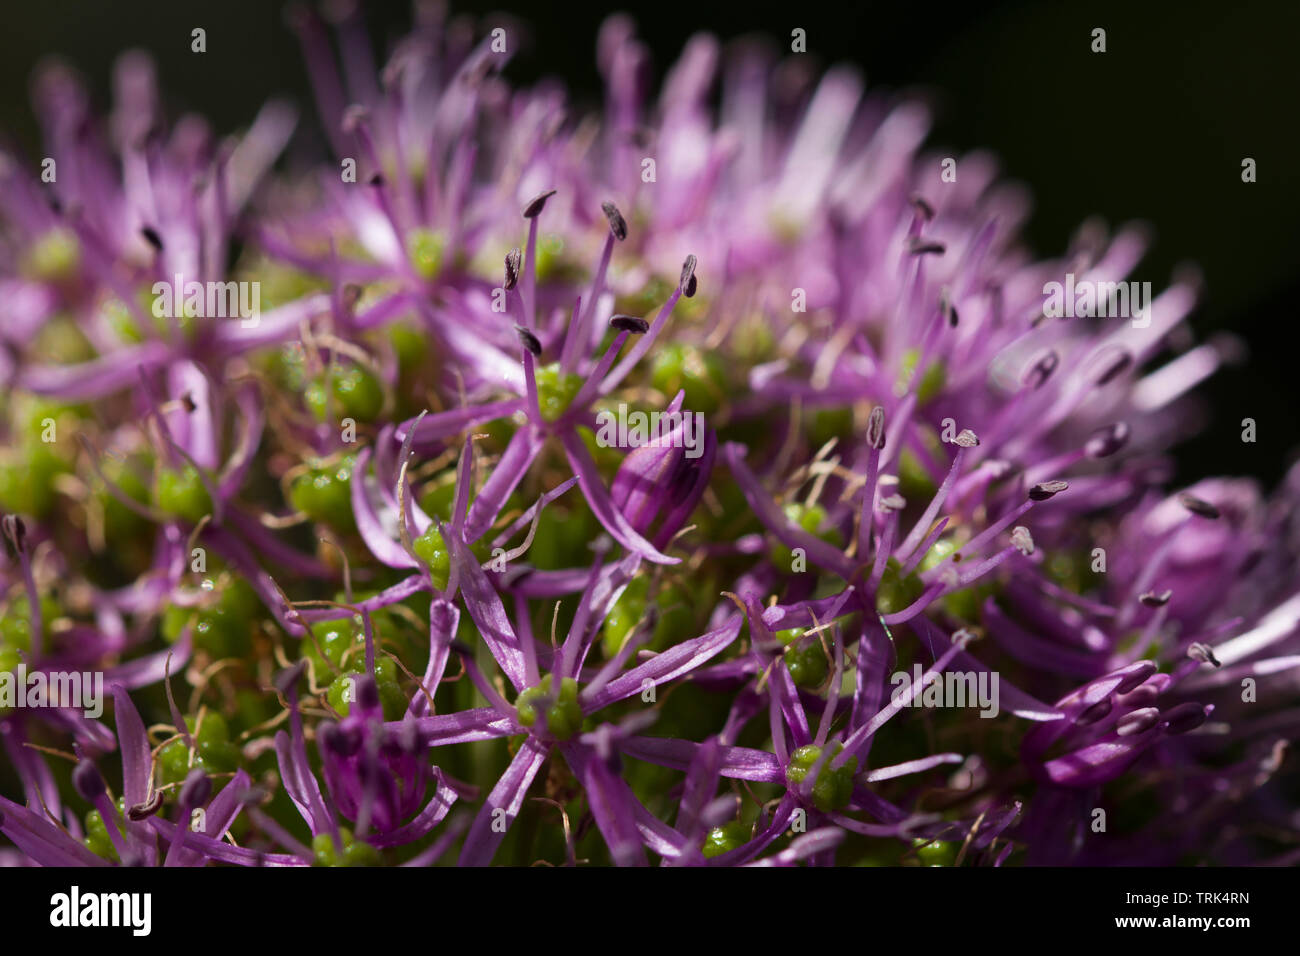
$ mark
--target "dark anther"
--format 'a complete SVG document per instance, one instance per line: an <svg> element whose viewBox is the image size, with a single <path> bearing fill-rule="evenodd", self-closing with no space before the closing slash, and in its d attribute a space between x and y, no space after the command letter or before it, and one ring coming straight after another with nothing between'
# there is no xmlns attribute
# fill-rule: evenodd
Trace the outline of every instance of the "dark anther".
<svg viewBox="0 0 1300 956"><path fill-rule="evenodd" d="M515 330L523 346L532 354L536 357L541 355L542 350L542 346L540 341L534 333L522 326L516 325Z"/></svg>
<svg viewBox="0 0 1300 956"><path fill-rule="evenodd" d="M942 254L946 251L946 247L944 243L922 237L911 237L908 241L908 250L911 255L934 254Z"/></svg>
<svg viewBox="0 0 1300 956"><path fill-rule="evenodd" d="M1145 606L1151 608L1157 608L1166 605L1172 597L1172 590L1167 590L1162 593L1158 594L1153 591L1145 592L1139 596L1139 601Z"/></svg>
<svg viewBox="0 0 1300 956"><path fill-rule="evenodd" d="M697 282L695 272L697 257L692 254L687 256L682 269L679 283L679 287L684 297L691 298L697 293Z"/></svg>
<svg viewBox="0 0 1300 956"><path fill-rule="evenodd" d="M553 189L544 192L535 197L526 204L522 212L523 218L530 219L537 217L542 211L548 199L557 192Z"/></svg>
<svg viewBox="0 0 1300 956"><path fill-rule="evenodd" d="M870 413L867 430L867 440L871 447L877 450L883 449L885 445L885 416L883 407L878 405Z"/></svg>
<svg viewBox="0 0 1300 956"><path fill-rule="evenodd" d="M1036 389L1042 387L1048 380L1059 365L1059 356L1054 350L1046 353L1034 363L1024 377L1024 384Z"/></svg>
<svg viewBox="0 0 1300 956"><path fill-rule="evenodd" d="M149 226L145 226L140 230L143 236L155 250L161 252L163 248L163 242L158 232L153 228Z"/></svg>
<svg viewBox="0 0 1300 956"><path fill-rule="evenodd" d="M518 282L520 276L521 252L517 247L509 251L505 258L505 276L504 289L508 291L514 289Z"/></svg>
<svg viewBox="0 0 1300 956"><path fill-rule="evenodd" d="M611 232L617 241L624 241L627 237L628 231L626 221L616 206L611 201L604 201L601 205L602 210L609 222Z"/></svg>
<svg viewBox="0 0 1300 956"><path fill-rule="evenodd" d="M16 515L5 515L0 521L0 526L6 539L12 548L15 555L22 554L25 550L25 541L26 529L22 518Z"/></svg>
<svg viewBox="0 0 1300 956"><path fill-rule="evenodd" d="M1222 515L1216 507L1201 499L1187 493L1183 493L1178 496L1179 502L1188 510L1194 514L1212 520L1217 519Z"/></svg>
<svg viewBox="0 0 1300 956"><path fill-rule="evenodd" d="M1092 458L1098 459L1107 457L1119 451L1127 442L1131 431L1125 422L1117 422L1101 428L1094 432L1085 445L1085 454Z"/></svg>
<svg viewBox="0 0 1300 956"><path fill-rule="evenodd" d="M129 807L126 813L127 819L136 822L142 821L155 814L162 808L164 797L162 790L154 791L149 801Z"/></svg>
<svg viewBox="0 0 1300 956"><path fill-rule="evenodd" d="M611 327L620 331L626 331L635 334L645 334L649 328L649 324L645 319L628 315L616 314L608 321Z"/></svg>
<svg viewBox="0 0 1300 956"><path fill-rule="evenodd" d="M950 326L956 328L959 323L959 318L957 310L951 300L951 291L945 287L941 293L940 302L940 311L947 319Z"/></svg>
<svg viewBox="0 0 1300 956"><path fill-rule="evenodd" d="M1104 366L1096 381L1099 386L1105 385L1112 381L1126 369L1133 361L1132 355L1127 350L1116 349L1114 353L1108 357Z"/></svg>
<svg viewBox="0 0 1300 956"><path fill-rule="evenodd" d="M1049 480L1035 485L1029 489L1029 499L1037 501L1045 501L1068 488L1068 483L1061 480Z"/></svg>

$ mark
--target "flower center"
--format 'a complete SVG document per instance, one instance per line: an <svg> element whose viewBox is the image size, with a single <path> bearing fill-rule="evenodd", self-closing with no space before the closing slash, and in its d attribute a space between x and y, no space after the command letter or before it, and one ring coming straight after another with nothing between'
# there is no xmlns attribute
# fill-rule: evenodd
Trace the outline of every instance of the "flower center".
<svg viewBox="0 0 1300 956"><path fill-rule="evenodd" d="M340 838L343 848L341 855L332 835L328 833L322 833L315 836L312 841L312 848L314 856L314 865L328 867L347 867L378 866L382 862L378 850L366 843L355 838L351 830L345 827L340 827Z"/></svg>
<svg viewBox="0 0 1300 956"><path fill-rule="evenodd" d="M195 466L187 462L181 469L164 468L159 471L155 486L155 503L158 509L169 516L184 519L194 524L212 512L212 500Z"/></svg>
<svg viewBox="0 0 1300 956"><path fill-rule="evenodd" d="M835 743L829 758L822 764L812 787L812 802L817 809L826 812L846 806L851 798L854 778L858 765L858 758L850 757L840 768L831 768L831 762L842 749L842 744ZM791 755L786 774L788 786L796 789L803 783L814 766L822 756L822 748L814 745L809 745L796 749Z"/></svg>
<svg viewBox="0 0 1300 956"><path fill-rule="evenodd" d="M561 417L577 395L583 383L583 379L576 374L562 372L558 362L536 369L536 380L541 416L550 423Z"/></svg>
<svg viewBox="0 0 1300 956"><path fill-rule="evenodd" d="M521 725L530 728L535 726L538 720L538 710L544 708L545 731L552 737L560 741L568 740L581 728L582 713L578 698L578 683L574 678L562 678L558 694L552 694L552 675L547 674L534 686L521 691L516 702L517 719Z"/></svg>

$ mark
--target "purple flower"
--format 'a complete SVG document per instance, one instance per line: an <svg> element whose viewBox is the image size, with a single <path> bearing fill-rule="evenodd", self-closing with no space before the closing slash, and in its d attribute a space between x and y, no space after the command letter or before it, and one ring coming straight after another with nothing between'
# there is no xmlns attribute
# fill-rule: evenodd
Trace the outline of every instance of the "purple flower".
<svg viewBox="0 0 1300 956"><path fill-rule="evenodd" d="M1216 368L1228 347L1215 341L1165 359L1200 291L1191 274L1121 316L1058 315L1052 288L1112 288L1138 274L1146 233L1086 224L1060 259L1035 261L1018 244L1026 204L983 153L960 157L960 181L943 183L922 147L930 121L919 104L864 95L861 77L844 67L788 91L762 51L693 38L654 100L645 85L646 52L623 17L602 27L596 55L608 94L598 115L579 117L554 85L513 90L490 40L427 10L381 71L372 63L358 8L334 14L341 72L320 17L294 14L332 156L313 171L269 174L295 119L273 102L240 139L218 145L198 119L163 125L151 66L137 53L121 60L106 132L65 67L46 70L36 86L59 179L47 190L15 155L0 154L0 291L10 306L0 378L17 398L3 408L0 672L94 667L114 686L113 727L65 707L0 713L0 730L26 802L0 797L0 827L24 861L48 865L340 865L606 861L621 865L1039 864L1291 861L1251 841L1243 813L1295 833L1276 778L1295 715L1299 469L1272 498L1247 479L1210 478L1171 495L1166 450L1193 419L1193 387ZM156 308L174 278L255 284L268 308L252 320ZM34 745L70 739L75 799L94 810L84 827ZM171 738L154 741L128 693L163 681ZM1135 795L1105 846L1088 839L1090 813L1119 793ZM101 771L112 748L121 752L121 805ZM946 700L959 687L993 689L991 700ZM52 423L77 445L33 437Z"/></svg>

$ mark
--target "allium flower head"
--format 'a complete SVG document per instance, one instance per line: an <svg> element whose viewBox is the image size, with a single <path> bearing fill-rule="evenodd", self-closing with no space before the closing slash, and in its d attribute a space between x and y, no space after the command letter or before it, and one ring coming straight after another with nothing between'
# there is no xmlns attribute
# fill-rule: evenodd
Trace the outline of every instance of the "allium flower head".
<svg viewBox="0 0 1300 956"><path fill-rule="evenodd" d="M51 66L35 86L60 178L47 189L22 157L2 152L0 494L8 552L0 561L0 674L96 670L112 690L111 715L0 704L0 730L10 762L0 824L18 862L51 865L665 864L669 865L1173 863L1295 860L1244 826L1246 812L1293 838L1296 824L1273 786L1293 724L1300 604L1295 475L1270 499L1250 479L1216 478L1173 490L1166 450L1190 419L1191 391L1226 355L1217 341L1168 357L1200 290L1188 272L1120 319L1058 316L1046 289L1063 280L1116 289L1135 275L1148 239L1142 227L1085 225L1061 258L1036 261L1019 240L1027 203L983 152L962 157L959 182L941 180L922 105L870 93L847 67L795 89L762 49L693 36L655 96L646 81L647 54L626 17L606 22L595 52L607 93L597 113L581 114L554 83L519 90L487 33L421 5L413 33L377 68L357 10L344 3L329 18L294 12L330 156L272 171L296 118L271 102L240 136L218 144L200 120L163 121L152 65L139 53L120 61L110 122L98 124L69 70ZM221 316L172 301L186 283L257 289L261 312ZM1105 845L1088 839L1091 809L1120 793L1128 803Z"/></svg>

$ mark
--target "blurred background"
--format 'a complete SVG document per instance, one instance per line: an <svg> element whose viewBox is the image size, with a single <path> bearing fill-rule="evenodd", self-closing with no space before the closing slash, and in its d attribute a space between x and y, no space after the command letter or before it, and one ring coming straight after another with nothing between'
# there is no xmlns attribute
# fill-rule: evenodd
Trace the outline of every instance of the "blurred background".
<svg viewBox="0 0 1300 956"><path fill-rule="evenodd" d="M1154 226L1155 243L1133 278L1151 281L1157 295L1179 263L1197 262L1205 277L1205 297L1191 320L1199 341L1221 332L1239 336L1248 351L1202 388L1212 410L1207 429L1177 452L1181 483L1216 474L1250 474L1272 486L1300 449L1300 381L1294 328L1300 296L1300 138L1295 117L1300 88L1295 52L1300 35L1300 5L1273 0L1109 2L1010 2L945 6L931 3L639 0L613 4L461 0L451 10L486 18L502 11L527 24L531 34L505 74L522 85L551 74L566 81L579 104L596 104L601 91L594 58L596 32L604 16L619 9L633 15L662 75L690 35L703 29L727 40L757 32L787 46L792 28L807 30L808 55L819 67L846 61L859 65L871 87L922 92L937 112L930 145L953 153L984 147L1000 156L1005 174L1028 185L1036 203L1025 239L1040 256L1058 256L1082 220L1097 214L1113 225L1137 218ZM120 51L137 46L154 55L171 112L198 111L224 133L244 126L268 96L287 93L316 122L299 47L284 22L285 0L137 0L109 3L86 0L9 4L0 38L0 129L31 154L39 151L39 128L28 98L31 71L44 56L59 55L79 67L106 106L111 63ZM407 2L365 3L378 56L411 22ZM190 31L198 25L207 30L207 54L190 53ZM1250 416L1259 426L1255 445L1241 442L1241 421ZM1107 53L1089 51L1094 27L1107 30ZM1257 183L1240 181L1245 156L1257 160ZM309 131L297 148L313 148Z"/></svg>

